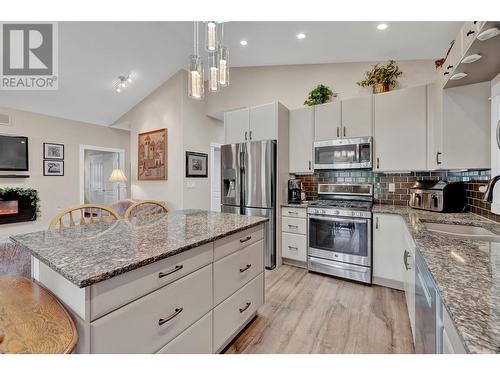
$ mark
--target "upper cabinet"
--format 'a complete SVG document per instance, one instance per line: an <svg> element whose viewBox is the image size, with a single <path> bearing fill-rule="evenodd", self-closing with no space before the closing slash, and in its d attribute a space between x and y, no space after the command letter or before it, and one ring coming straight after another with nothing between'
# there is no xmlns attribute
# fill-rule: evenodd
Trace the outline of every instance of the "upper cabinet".
<svg viewBox="0 0 500 375"><path fill-rule="evenodd" d="M375 156L374 171L413 171L426 170L427 118L427 106L426 85L374 95L374 130Z"/></svg>
<svg viewBox="0 0 500 375"><path fill-rule="evenodd" d="M278 113L280 110L280 106L284 108L281 104L277 102L267 104L228 112L224 113L225 137L225 144L237 143L241 143L249 141L257 141L274 139L278 139Z"/></svg>
<svg viewBox="0 0 500 375"><path fill-rule="evenodd" d="M368 136L372 136L372 96L367 96L350 99L314 106L315 124L315 140L317 141L356 137Z"/></svg>
<svg viewBox="0 0 500 375"><path fill-rule="evenodd" d="M289 116L289 172L292 173L309 174L314 172L313 167L313 153L314 131L314 107L304 107L290 111Z"/></svg>
<svg viewBox="0 0 500 375"><path fill-rule="evenodd" d="M315 139L316 141L337 139L341 137L341 105L339 101L323 104L314 106L314 125Z"/></svg>
<svg viewBox="0 0 500 375"><path fill-rule="evenodd" d="M500 70L500 37L495 30L500 28L500 21L468 21L463 24L463 26L458 34L447 58L443 66L439 71L439 80L441 87L449 88L459 86L467 85L491 80L497 75ZM462 78L455 79L461 77L456 74L461 74Z"/></svg>
<svg viewBox="0 0 500 375"><path fill-rule="evenodd" d="M371 95L357 98L344 100L341 103L342 133L342 137L363 137L372 135L372 105L373 99Z"/></svg>
<svg viewBox="0 0 500 375"><path fill-rule="evenodd" d="M249 124L249 108L224 113L225 136L225 140L226 144L239 143L244 142L248 140Z"/></svg>

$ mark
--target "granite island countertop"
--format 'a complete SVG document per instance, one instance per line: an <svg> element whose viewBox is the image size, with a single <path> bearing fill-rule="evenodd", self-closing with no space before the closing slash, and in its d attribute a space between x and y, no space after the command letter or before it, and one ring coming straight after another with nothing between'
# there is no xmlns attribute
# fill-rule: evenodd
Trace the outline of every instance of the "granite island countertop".
<svg viewBox="0 0 500 375"><path fill-rule="evenodd" d="M444 303L466 348L469 353L500 353L500 243L481 240L469 240L429 231L424 226L422 221L462 224L480 226L500 235L500 225L471 213L437 213L413 209L409 207L375 204L373 208L373 213L383 213L398 214L402 216L408 227L419 250L432 274Z"/></svg>
<svg viewBox="0 0 500 375"><path fill-rule="evenodd" d="M109 223L102 223L91 225L86 228L67 228L61 233L57 232L41 231L10 237L13 241L29 251L36 258L63 276L77 286L82 288L132 270L244 230L267 222L268 218L195 210L174 211L147 225L135 225L128 220L123 219Z"/></svg>

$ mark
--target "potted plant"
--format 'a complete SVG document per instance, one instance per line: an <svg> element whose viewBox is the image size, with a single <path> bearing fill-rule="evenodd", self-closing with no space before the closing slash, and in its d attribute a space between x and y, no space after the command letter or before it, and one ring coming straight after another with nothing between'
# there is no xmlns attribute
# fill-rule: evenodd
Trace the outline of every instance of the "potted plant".
<svg viewBox="0 0 500 375"><path fill-rule="evenodd" d="M322 84L317 85L309 94L308 98L305 100L304 105L311 106L325 103L329 101L333 97L337 97L337 93L335 93L328 87Z"/></svg>
<svg viewBox="0 0 500 375"><path fill-rule="evenodd" d="M403 73L396 64L395 60L390 60L386 65L382 65L376 64L371 71L366 72L365 79L357 82L358 85L363 87L372 86L374 94L390 91L390 88L396 86L398 77L403 74Z"/></svg>

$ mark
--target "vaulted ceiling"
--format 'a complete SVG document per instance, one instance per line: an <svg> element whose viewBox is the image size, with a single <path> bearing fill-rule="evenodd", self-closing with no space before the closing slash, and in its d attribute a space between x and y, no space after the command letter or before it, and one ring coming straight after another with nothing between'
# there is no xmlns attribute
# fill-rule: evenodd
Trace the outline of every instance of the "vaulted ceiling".
<svg viewBox="0 0 500 375"><path fill-rule="evenodd" d="M59 89L55 91L0 91L0 106L9 107L103 125L109 125L148 95L180 69L187 67L187 59L193 48L193 22L60 22L59 27ZM432 59L442 57L461 26L462 22L391 22L386 30L378 31L375 22L227 22L225 26L225 39L230 51L230 66L237 67L272 65L307 64L364 61L424 59ZM131 71L134 80L130 87L118 94L112 89L118 76ZM306 34L306 38L298 40L296 36L299 32ZM249 43L245 46L239 45L242 39Z"/></svg>

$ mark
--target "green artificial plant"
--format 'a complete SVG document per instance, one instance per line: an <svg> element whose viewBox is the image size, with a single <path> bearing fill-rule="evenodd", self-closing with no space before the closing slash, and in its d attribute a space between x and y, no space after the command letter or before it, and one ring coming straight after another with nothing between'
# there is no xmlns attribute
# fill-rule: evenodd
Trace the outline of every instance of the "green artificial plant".
<svg viewBox="0 0 500 375"><path fill-rule="evenodd" d="M384 84L390 87L396 86L398 77L403 74L403 73L396 64L395 60L391 60L385 65L381 65L377 64L373 66L372 70L366 72L365 79L362 80L356 83L361 87L373 86L377 84Z"/></svg>
<svg viewBox="0 0 500 375"><path fill-rule="evenodd" d="M330 88L322 84L317 85L309 94L308 98L305 100L304 105L311 106L324 103L328 101L333 97L337 97L337 94L333 92Z"/></svg>

